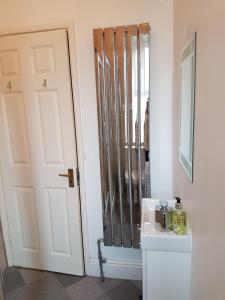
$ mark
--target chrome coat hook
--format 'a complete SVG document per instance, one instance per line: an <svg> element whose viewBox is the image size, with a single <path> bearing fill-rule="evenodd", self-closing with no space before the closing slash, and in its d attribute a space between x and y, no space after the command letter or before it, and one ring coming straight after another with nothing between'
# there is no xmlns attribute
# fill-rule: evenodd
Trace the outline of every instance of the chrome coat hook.
<svg viewBox="0 0 225 300"><path fill-rule="evenodd" d="M47 86L47 79L44 79L42 85L42 86L46 88Z"/></svg>
<svg viewBox="0 0 225 300"><path fill-rule="evenodd" d="M6 88L11 89L12 89L12 84L10 80L6 86Z"/></svg>

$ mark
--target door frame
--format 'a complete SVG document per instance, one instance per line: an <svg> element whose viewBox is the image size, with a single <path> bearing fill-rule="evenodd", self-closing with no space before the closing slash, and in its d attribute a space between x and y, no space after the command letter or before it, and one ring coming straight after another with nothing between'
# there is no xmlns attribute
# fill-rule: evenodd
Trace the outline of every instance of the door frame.
<svg viewBox="0 0 225 300"><path fill-rule="evenodd" d="M81 231L83 243L84 269L84 274L88 274L90 269L89 254L88 229L87 208L85 189L84 155L82 131L81 116L80 103L79 90L77 66L76 47L76 34L75 25L72 21L67 23L53 24L49 25L31 26L25 26L13 29L0 30L0 37L4 36L15 35L57 30L63 29L67 31L68 37L68 52L70 64L72 98L74 111L75 135L76 139L75 141L77 149L77 158L80 178L79 191L80 216L81 222ZM0 219L1 217L3 236L5 245L8 264L10 266L14 265L10 240L9 227L5 202L3 179L1 164L1 156L0 159Z"/></svg>

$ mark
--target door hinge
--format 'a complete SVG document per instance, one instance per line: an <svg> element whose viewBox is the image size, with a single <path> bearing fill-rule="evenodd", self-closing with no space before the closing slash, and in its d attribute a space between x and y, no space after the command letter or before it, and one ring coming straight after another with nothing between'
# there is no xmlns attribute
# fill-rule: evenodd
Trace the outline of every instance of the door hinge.
<svg viewBox="0 0 225 300"><path fill-rule="evenodd" d="M79 170L80 169L76 168L76 173L77 181L77 185L80 186L80 175Z"/></svg>

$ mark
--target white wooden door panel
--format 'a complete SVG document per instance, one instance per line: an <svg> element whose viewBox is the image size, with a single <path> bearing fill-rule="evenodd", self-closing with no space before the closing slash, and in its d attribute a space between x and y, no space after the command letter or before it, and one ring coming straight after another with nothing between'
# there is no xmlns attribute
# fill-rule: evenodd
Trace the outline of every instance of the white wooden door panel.
<svg viewBox="0 0 225 300"><path fill-rule="evenodd" d="M12 166L26 165L30 165L30 154L28 138L27 130L27 126L25 112L23 92L16 92L14 93L8 93L4 95L3 100L3 109L5 125L8 142L8 147L10 154L10 161Z"/></svg>
<svg viewBox="0 0 225 300"><path fill-rule="evenodd" d="M71 254L70 237L68 217L69 213L68 208L68 200L67 196L66 189L56 189L47 189L47 197L49 206L50 222L52 240L51 242L52 252L58 254L72 255Z"/></svg>
<svg viewBox="0 0 225 300"><path fill-rule="evenodd" d="M19 53L18 49L13 49L9 50L6 50L0 51L0 77L4 78L5 77L18 76L19 76L21 72L20 73Z"/></svg>
<svg viewBox="0 0 225 300"><path fill-rule="evenodd" d="M18 220L17 221L20 226L19 227L20 234L22 238L21 241L21 247L25 250L39 252L39 240L37 228L37 221L35 205L35 194L33 188L28 187L24 188L18 186L15 190L15 207Z"/></svg>
<svg viewBox="0 0 225 300"><path fill-rule="evenodd" d="M74 170L75 175L77 165L74 122L66 31L62 30L18 35L0 38L0 131L1 139L0 144L2 169L7 213L14 264L19 266L43 269L72 274L83 275L83 266L82 243L78 186L75 178L75 187L69 187L67 178L58 175L67 172L69 168Z"/></svg>
<svg viewBox="0 0 225 300"><path fill-rule="evenodd" d="M36 45L38 46L33 46L31 51L32 53L32 71L33 75L40 75L48 73L54 73L55 71L55 60L54 47L55 46L46 44L47 45L42 46Z"/></svg>
<svg viewBox="0 0 225 300"><path fill-rule="evenodd" d="M64 165L64 151L63 146L61 117L60 115L58 94L57 90L52 90L50 91L41 91L37 92L38 111L39 115L40 129L41 140L43 148L42 150L44 158L43 162L47 165L51 164L56 165ZM48 121L51 120L51 122Z"/></svg>

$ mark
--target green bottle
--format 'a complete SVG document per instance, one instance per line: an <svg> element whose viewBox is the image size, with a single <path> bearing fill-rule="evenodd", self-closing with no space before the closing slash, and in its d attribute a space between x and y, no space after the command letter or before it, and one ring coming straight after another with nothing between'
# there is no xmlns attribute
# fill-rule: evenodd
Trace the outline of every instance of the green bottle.
<svg viewBox="0 0 225 300"><path fill-rule="evenodd" d="M183 209L183 207L181 203L181 199L177 197L176 198L177 202L175 206L175 210L174 210L172 218L173 228L174 232L179 235L185 235L187 232L187 217L186 213Z"/></svg>

